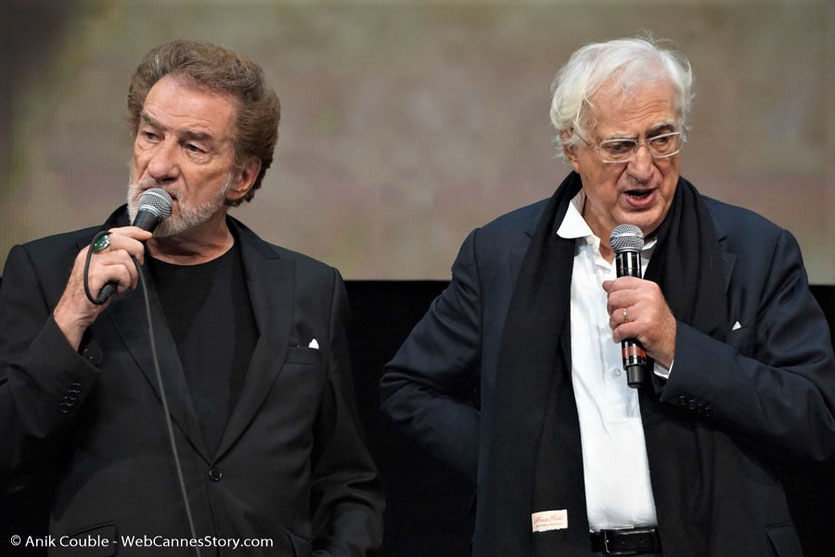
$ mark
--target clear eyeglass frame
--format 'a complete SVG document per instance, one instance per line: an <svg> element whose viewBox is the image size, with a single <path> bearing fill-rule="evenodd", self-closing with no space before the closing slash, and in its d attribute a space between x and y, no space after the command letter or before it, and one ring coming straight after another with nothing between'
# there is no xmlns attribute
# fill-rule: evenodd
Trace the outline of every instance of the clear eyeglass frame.
<svg viewBox="0 0 835 557"><path fill-rule="evenodd" d="M637 153L639 146L644 143L653 159L666 159L679 153L686 140L684 134L680 131L666 133L647 138L641 141L629 138L615 138L602 141L596 146L590 143L575 130L574 134L579 138L591 149L597 152L601 162L608 164L624 164L630 162ZM671 139L673 140L672 152L663 152L665 146L663 142ZM620 147L620 154L613 152L616 147Z"/></svg>

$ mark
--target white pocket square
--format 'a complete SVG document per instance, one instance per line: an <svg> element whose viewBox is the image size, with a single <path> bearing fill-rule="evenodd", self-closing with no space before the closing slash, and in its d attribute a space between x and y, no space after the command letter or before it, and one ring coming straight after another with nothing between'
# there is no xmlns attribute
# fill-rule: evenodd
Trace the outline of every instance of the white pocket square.
<svg viewBox="0 0 835 557"><path fill-rule="evenodd" d="M310 348L316 349L318 350L319 349L319 345L316 339L315 338L311 340L308 346Z"/></svg>
<svg viewBox="0 0 835 557"><path fill-rule="evenodd" d="M734 331L741 328L742 327L739 321L736 321L733 326L732 329L732 331Z"/></svg>

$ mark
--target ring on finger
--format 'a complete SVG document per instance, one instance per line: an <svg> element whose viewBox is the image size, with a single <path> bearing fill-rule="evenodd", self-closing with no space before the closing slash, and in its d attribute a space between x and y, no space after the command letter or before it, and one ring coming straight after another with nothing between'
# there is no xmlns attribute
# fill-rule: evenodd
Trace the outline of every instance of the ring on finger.
<svg viewBox="0 0 835 557"><path fill-rule="evenodd" d="M110 233L104 234L93 243L93 253L100 253L104 251L110 247L111 243L110 238Z"/></svg>
<svg viewBox="0 0 835 557"><path fill-rule="evenodd" d="M628 322L628 315L627 308L624 308L623 311L623 322L626 323Z"/></svg>

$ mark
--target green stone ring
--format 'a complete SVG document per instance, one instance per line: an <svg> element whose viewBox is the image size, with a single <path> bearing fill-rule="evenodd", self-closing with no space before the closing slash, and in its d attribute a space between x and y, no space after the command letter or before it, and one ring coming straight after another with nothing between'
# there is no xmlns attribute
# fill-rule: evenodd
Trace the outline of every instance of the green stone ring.
<svg viewBox="0 0 835 557"><path fill-rule="evenodd" d="M105 250L110 247L111 241L110 243L109 233L103 235L93 243L93 253L99 253Z"/></svg>

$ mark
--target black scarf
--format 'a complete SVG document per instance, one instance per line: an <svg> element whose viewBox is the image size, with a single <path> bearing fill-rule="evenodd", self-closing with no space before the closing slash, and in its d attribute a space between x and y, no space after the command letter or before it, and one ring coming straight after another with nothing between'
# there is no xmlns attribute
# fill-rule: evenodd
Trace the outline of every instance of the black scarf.
<svg viewBox="0 0 835 557"><path fill-rule="evenodd" d="M572 171L557 190L543 212L523 260L509 308L499 355L494 412L482 505L476 527L474 553L479 556L584 555L590 554L579 425L571 381L569 307L575 240L557 237L556 230L566 213L568 205L582 186L580 176ZM726 322L725 293L718 278L723 263L711 218L697 190L681 177L670 209L657 232L658 242L644 278L658 282L676 319L722 340ZM665 446L664 454L692 454L711 441L677 409L657 402L663 383L651 372L639 396L650 461L650 469L663 545L665 531L688 537L689 521L698 519L712 501L691 501L688 509L681 508L680 492L700 464L693 459L654 463L652 447ZM531 514L538 511L567 509L568 528L532 534ZM694 540L693 551L698 551L700 542Z"/></svg>

